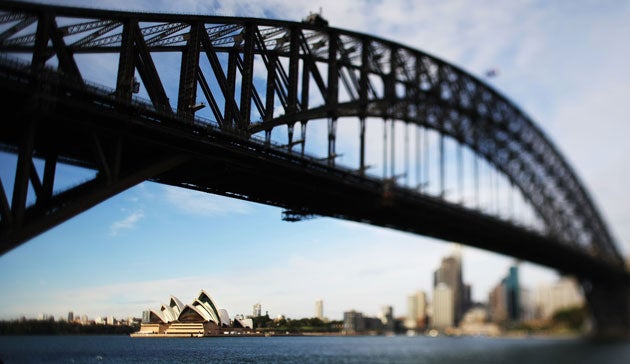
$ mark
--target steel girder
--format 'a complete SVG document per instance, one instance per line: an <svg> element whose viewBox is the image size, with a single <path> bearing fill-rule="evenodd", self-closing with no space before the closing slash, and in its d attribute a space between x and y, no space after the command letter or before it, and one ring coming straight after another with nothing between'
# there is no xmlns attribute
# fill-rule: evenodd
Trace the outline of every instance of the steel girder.
<svg viewBox="0 0 630 364"><path fill-rule="evenodd" d="M75 54L112 53L119 55L118 75L115 93L120 102L132 100L133 74L137 70L156 111L174 113L152 57L156 52L177 52L183 55L179 71L178 103L175 114L181 120L193 121L197 87L201 89L218 124L223 129L247 135L264 132L268 141L271 129L280 125L288 125L289 150L300 143L304 154L305 125L308 120L328 118L328 163L334 167L337 118L349 116L360 117L360 174L365 168L365 117L375 117L400 120L433 129L467 146L490 163L522 191L546 225L546 234L561 243L618 266L623 264L612 237L592 200L570 166L544 133L513 103L480 80L451 64L420 51L389 41L350 31L308 24L261 19L184 15L133 13L62 7L6 1L0 3L0 24L5 24L0 35L0 53L30 53L32 73L40 71L51 57L57 57L60 73L80 83L85 82L73 58ZM263 88L253 80L255 59L261 60L266 75ZM301 139L294 140L293 125L301 122ZM210 70L201 70L199 60L204 57L211 66ZM276 100L282 105L283 115L274 115ZM227 54L227 62L219 60Z"/></svg>

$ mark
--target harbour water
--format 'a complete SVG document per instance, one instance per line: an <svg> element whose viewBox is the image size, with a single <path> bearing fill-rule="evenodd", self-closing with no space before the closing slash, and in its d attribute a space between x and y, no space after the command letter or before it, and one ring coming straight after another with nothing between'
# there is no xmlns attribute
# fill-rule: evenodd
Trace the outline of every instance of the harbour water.
<svg viewBox="0 0 630 364"><path fill-rule="evenodd" d="M0 336L0 360L4 363L252 363L455 363L593 363L601 364L616 363L630 363L630 341L594 342L586 339L506 338L463 337L459 338L439 337L435 338L425 337L265 337L178 339L135 339L125 336Z"/></svg>

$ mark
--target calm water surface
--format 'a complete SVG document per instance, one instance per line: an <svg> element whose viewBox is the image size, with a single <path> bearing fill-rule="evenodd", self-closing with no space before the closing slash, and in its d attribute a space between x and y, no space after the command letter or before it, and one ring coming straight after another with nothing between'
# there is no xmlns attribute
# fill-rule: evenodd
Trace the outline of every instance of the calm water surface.
<svg viewBox="0 0 630 364"><path fill-rule="evenodd" d="M0 359L5 363L252 363L266 362L271 363L588 363L606 364L611 363L630 363L630 341L623 341L602 343L581 339L541 339L537 338L519 339L462 338L394 337L270 337L181 339L131 338L124 336L34 336L30 337L0 336Z"/></svg>

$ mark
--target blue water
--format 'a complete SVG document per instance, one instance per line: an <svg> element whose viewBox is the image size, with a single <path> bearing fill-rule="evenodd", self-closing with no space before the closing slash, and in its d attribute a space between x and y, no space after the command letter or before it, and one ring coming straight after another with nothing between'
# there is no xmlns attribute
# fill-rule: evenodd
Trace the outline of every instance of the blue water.
<svg viewBox="0 0 630 364"><path fill-rule="evenodd" d="M131 338L124 336L6 336L0 338L0 360L5 363L258 363L432 363L580 363L606 364L611 363L630 363L630 341L599 343L581 339L540 339L536 338L520 339L461 338L395 337L268 337L179 339Z"/></svg>

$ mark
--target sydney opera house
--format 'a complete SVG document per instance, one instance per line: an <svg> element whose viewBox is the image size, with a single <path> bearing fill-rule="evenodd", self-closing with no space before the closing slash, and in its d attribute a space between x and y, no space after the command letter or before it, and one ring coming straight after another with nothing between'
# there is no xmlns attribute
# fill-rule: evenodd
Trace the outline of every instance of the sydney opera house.
<svg viewBox="0 0 630 364"><path fill-rule="evenodd" d="M191 304L184 305L177 297L171 295L168 304L164 304L158 309L153 309L143 312L143 320L139 331L131 335L135 337L191 337L216 336L242 334L252 334L253 322L251 318L245 319L235 318L231 320L226 310L218 308L217 304L208 293L202 290Z"/></svg>

